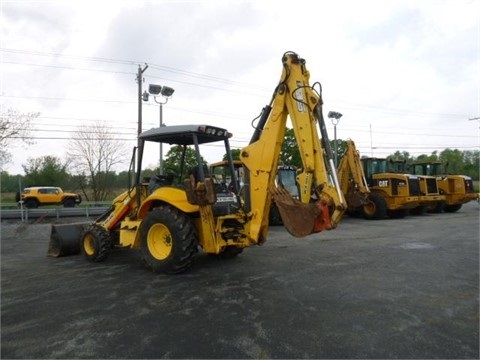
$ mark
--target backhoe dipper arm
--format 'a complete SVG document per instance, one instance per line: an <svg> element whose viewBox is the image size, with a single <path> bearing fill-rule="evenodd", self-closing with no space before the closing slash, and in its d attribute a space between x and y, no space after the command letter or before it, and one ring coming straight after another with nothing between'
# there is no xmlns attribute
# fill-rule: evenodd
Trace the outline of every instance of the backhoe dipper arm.
<svg viewBox="0 0 480 360"><path fill-rule="evenodd" d="M343 157L339 165L338 172L341 185L341 189L345 194L348 189L348 183L351 178L361 192L367 193L370 191L368 186L361 162L360 155L357 150L355 144L351 139L346 141L347 148Z"/></svg>
<svg viewBox="0 0 480 360"><path fill-rule="evenodd" d="M348 207L355 208L365 205L368 200L368 196L370 192L363 169L360 158L360 155L356 148L355 143L351 140L347 140L346 143L347 147L338 167L338 171L340 187L347 201Z"/></svg>
<svg viewBox="0 0 480 360"><path fill-rule="evenodd" d="M321 109L321 97L309 86L309 73L305 66L305 61L292 52L287 52L282 58L283 70L280 82L276 88L271 103L268 107L268 118L259 124L251 143L241 151L241 159L249 173L250 203L253 216L251 227L251 238L261 238L266 234L268 226L268 216L273 194L276 203L280 210L285 227L295 236L304 236L312 233L335 228L346 207L344 198L339 188L337 175L334 166L327 171L328 161L317 130L317 122L318 113ZM295 200L276 187L275 182L278 162L285 134L287 117L290 117L302 160L303 169L297 178L302 192L309 194L303 197L303 203ZM313 191L318 200L313 204L309 203ZM335 185L331 185L329 174L336 181Z"/></svg>

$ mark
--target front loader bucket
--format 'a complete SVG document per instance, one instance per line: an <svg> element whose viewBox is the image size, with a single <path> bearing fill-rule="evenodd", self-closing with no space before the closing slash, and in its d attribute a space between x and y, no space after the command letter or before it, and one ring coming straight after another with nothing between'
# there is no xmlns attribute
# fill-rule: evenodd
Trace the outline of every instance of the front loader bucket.
<svg viewBox="0 0 480 360"><path fill-rule="evenodd" d="M85 228L89 223L75 223L71 224L52 225L49 245L48 254L46 255L53 257L59 257L78 254L80 253L80 247L81 237L83 232Z"/></svg>
<svg viewBox="0 0 480 360"><path fill-rule="evenodd" d="M316 232L331 228L331 226L327 207L319 204L306 204L293 198L287 190L281 187L277 187L271 191L273 198L281 216L284 226L290 234L296 237L303 237Z"/></svg>

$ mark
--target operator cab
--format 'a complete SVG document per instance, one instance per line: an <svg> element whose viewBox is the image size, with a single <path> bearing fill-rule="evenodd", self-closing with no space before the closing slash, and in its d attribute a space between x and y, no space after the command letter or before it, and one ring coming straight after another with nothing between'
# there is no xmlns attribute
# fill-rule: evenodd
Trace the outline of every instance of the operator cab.
<svg viewBox="0 0 480 360"><path fill-rule="evenodd" d="M227 156L228 167L234 172L234 167L229 142L229 138L233 135L225 129L208 125L177 125L175 126L165 126L148 130L139 135L139 162L138 173L140 173L145 142L150 142L163 143L176 146L180 146L182 149L179 161L179 167L178 174L174 174L175 178L182 182L187 194L187 200L194 205L213 205L215 215L221 215L236 211L240 202L238 196L238 192L228 190L221 188L220 184L216 184L214 179L210 174L201 154L201 145L223 141L224 151ZM193 150L195 156L192 164L191 153L186 153L189 148ZM166 179L160 178L164 184L168 186ZM234 182L238 183L234 173Z"/></svg>

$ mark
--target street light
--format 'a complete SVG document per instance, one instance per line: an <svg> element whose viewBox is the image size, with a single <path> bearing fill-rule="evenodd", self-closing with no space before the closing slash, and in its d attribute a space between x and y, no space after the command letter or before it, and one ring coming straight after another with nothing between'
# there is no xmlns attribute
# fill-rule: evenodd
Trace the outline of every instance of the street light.
<svg viewBox="0 0 480 360"><path fill-rule="evenodd" d="M154 84L150 84L148 93L145 91L143 95L143 101L148 101L150 94L154 96L154 101L159 104L159 126L162 127L163 125L163 104L167 104L168 100L173 94L175 90L171 87L158 85ZM159 158L159 174L163 176L163 145L164 144L160 143ZM161 95L161 99L157 100L157 95Z"/></svg>
<svg viewBox="0 0 480 360"><path fill-rule="evenodd" d="M335 149L334 155L335 167L338 168L338 153L337 136L336 127L340 120L340 119L343 115L339 112L329 111L328 116L331 120L333 125L334 125L334 151Z"/></svg>

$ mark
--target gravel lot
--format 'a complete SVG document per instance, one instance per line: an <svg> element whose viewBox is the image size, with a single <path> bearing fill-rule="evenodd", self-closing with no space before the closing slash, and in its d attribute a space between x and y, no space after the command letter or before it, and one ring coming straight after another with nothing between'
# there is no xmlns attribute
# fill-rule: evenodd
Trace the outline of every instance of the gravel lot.
<svg viewBox="0 0 480 360"><path fill-rule="evenodd" d="M479 204L471 201L455 214L431 214L394 220L370 221L346 217L335 230L312 235L302 239L293 238L281 227L272 227L266 245L246 249L237 259L221 261L201 254L189 273L173 276L154 274L145 269L135 251L114 251L104 263L91 264L81 256L54 258L46 257L51 224L25 224L10 222L1 224L1 358L236 358L479 358Z"/></svg>

